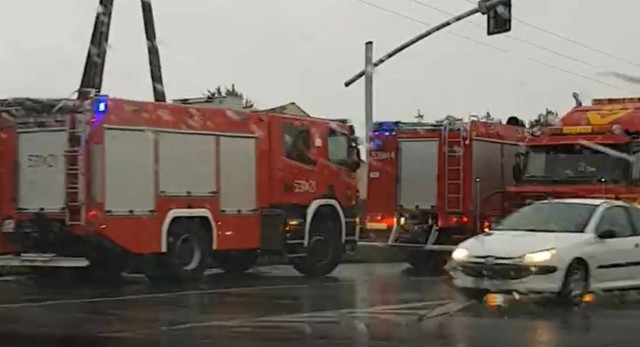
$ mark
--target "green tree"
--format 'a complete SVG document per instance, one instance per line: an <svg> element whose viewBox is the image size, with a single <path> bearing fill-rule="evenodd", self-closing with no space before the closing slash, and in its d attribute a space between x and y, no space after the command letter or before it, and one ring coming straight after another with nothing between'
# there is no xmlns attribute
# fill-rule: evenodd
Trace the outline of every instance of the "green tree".
<svg viewBox="0 0 640 347"><path fill-rule="evenodd" d="M539 113L536 118L528 122L528 128L533 128L539 126L551 126L559 124L559 116L558 112L547 108L546 107L544 113Z"/></svg>

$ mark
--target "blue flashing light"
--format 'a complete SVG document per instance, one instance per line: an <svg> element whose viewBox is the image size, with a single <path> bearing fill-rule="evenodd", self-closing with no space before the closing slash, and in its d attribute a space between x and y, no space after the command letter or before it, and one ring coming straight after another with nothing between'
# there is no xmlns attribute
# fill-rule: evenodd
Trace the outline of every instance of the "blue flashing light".
<svg viewBox="0 0 640 347"><path fill-rule="evenodd" d="M396 129L396 122L377 122L374 124L374 128L372 134L375 135L391 136L395 135Z"/></svg>
<svg viewBox="0 0 640 347"><path fill-rule="evenodd" d="M95 97L94 102L94 109L93 107L94 118L96 121L101 122L106 114L108 109L108 98L110 98L106 95L99 95Z"/></svg>
<svg viewBox="0 0 640 347"><path fill-rule="evenodd" d="M378 122L380 123L376 123L375 129L379 131L393 132L396 128L396 126L395 122Z"/></svg>

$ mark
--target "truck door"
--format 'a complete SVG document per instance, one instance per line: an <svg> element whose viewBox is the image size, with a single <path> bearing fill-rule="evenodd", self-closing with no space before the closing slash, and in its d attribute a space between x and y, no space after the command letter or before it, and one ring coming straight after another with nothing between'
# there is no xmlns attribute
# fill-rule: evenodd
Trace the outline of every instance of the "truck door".
<svg viewBox="0 0 640 347"><path fill-rule="evenodd" d="M293 120L286 120L281 123L282 142L284 153L284 157L279 172L284 181L283 183L284 189L285 201L299 202L306 201L314 196L319 189L318 184L317 170L318 158L317 153L313 148L313 134L309 125L301 121Z"/></svg>
<svg viewBox="0 0 640 347"><path fill-rule="evenodd" d="M17 207L18 211L30 211L59 212L63 211L65 198L65 186L64 153L66 146L66 130L62 128L39 129L24 129L18 131L17 151L18 167L18 186Z"/></svg>

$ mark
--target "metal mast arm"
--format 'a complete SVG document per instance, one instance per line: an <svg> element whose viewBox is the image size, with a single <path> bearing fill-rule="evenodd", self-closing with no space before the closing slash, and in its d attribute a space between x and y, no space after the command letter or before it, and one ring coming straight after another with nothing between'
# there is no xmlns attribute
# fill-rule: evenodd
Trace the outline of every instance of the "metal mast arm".
<svg viewBox="0 0 640 347"><path fill-rule="evenodd" d="M80 90L85 89L92 89L99 93L102 87L103 75L107 51L107 47L110 29L114 0L100 0L98 10L96 14L92 35L86 58L80 85Z"/></svg>
<svg viewBox="0 0 640 347"><path fill-rule="evenodd" d="M427 37L441 30L478 13L485 13L489 10L503 3L506 0L481 0L478 5L478 6L456 16L429 29L407 41L385 55L374 62L372 66L377 67L388 60ZM344 83L345 87L348 87L354 83L365 75L365 70L359 72Z"/></svg>
<svg viewBox="0 0 640 347"><path fill-rule="evenodd" d="M164 89L159 52L156 36L155 26L151 2L150 0L141 0L141 5L142 9L145 33L146 37L148 54L150 71L154 96L154 100L157 102L166 102L166 97Z"/></svg>

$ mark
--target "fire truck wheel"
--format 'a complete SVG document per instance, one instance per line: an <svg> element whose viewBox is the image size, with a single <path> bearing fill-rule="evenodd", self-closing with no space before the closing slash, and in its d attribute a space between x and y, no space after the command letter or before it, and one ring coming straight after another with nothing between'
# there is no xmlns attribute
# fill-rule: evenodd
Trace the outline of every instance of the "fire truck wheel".
<svg viewBox="0 0 640 347"><path fill-rule="evenodd" d="M211 244L210 239L201 224L192 220L184 219L173 222L169 230L168 240L168 249L166 253L157 258L151 269L148 270L146 276L153 281L192 281L201 279L207 264L211 252L209 245Z"/></svg>
<svg viewBox="0 0 640 347"><path fill-rule="evenodd" d="M226 252L219 255L218 260L218 265L224 272L232 274L237 274L244 273L255 265L257 261L258 257L258 252L254 250L249 250L247 251L238 251Z"/></svg>
<svg viewBox="0 0 640 347"><path fill-rule="evenodd" d="M446 252L418 250L412 250L408 256L408 262L418 274L430 276L438 276L445 273L444 267L447 261L447 256Z"/></svg>
<svg viewBox="0 0 640 347"><path fill-rule="evenodd" d="M341 261L344 253L344 246L341 241L340 234L336 231L340 229L338 223L334 218L329 217L320 221L315 221L311 224L309 244L307 248L307 255L303 257L290 258L291 263L296 270L302 274L312 277L318 277L327 275L334 271Z"/></svg>

